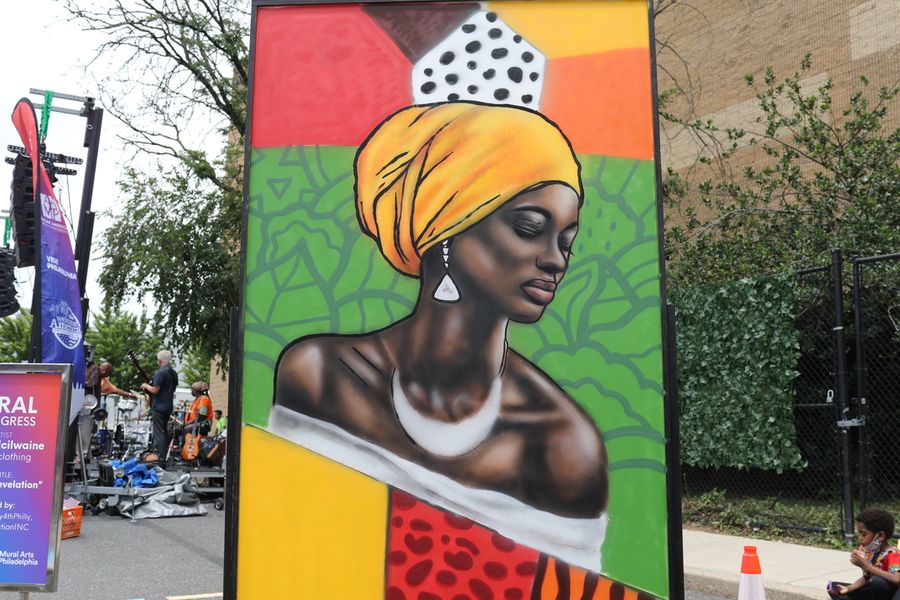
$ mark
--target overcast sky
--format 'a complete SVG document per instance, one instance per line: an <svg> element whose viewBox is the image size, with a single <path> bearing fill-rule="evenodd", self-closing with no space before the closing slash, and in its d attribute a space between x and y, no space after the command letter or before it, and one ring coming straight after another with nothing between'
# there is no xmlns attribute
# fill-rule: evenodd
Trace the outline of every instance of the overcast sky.
<svg viewBox="0 0 900 600"><path fill-rule="evenodd" d="M15 104L21 97L28 97L36 104L42 102L42 97L28 94L30 88L49 89L55 92L94 97L94 76L101 77L103 64L86 73L82 67L89 61L101 40L96 34L83 32L74 24L68 22L59 4L48 0L5 0L0 3L0 38L5 49L0 90L0 148L5 156L12 156L5 150L8 144L22 145L10 119ZM117 135L123 127L108 113L104 116L93 198L92 208L99 213L114 208L116 199L116 180L126 157ZM53 112L50 119L47 138L47 151L86 158L87 149L83 147L86 118ZM96 280L100 270L100 257L96 243L103 229L109 225L110 219L99 214L95 222L87 289L92 311L100 309L103 297ZM80 165L76 176L61 177L55 189L65 211L76 219L82 195L84 165ZM19 303L30 309L33 272L31 268L19 270ZM0 166L1 178L0 212L9 210L8 193L13 168L5 163ZM78 103L56 99L54 106L81 107ZM140 303L130 303L126 308L134 312L142 310Z"/></svg>
<svg viewBox="0 0 900 600"><path fill-rule="evenodd" d="M42 97L29 94L30 87L83 96L95 96L94 76L101 77L103 65L96 65L87 74L82 66L88 63L101 39L97 34L83 32L74 24L68 22L59 4L48 0L5 0L0 3L0 38L5 48L0 89L0 148L5 156L12 156L6 149L7 144L22 145L10 118L15 104L21 97L27 97L36 104L43 102ZM115 182L126 158L117 135L123 127L108 112L103 119L92 207L98 213L115 207L116 189ZM87 148L83 147L86 118L52 112L47 133L47 150L87 159ZM109 217L98 214L95 223L87 290L92 312L100 309L104 297L97 283L101 259L97 246L100 234L110 221ZM81 201L84 165L76 166L79 175L61 178L55 189L64 210L76 220ZM19 304L30 309L33 269L18 269ZM4 163L0 167L0 188L0 212L9 210L8 191L13 167ZM81 108L78 102L55 100L52 105ZM133 312L141 310L141 303L130 303L125 307Z"/></svg>

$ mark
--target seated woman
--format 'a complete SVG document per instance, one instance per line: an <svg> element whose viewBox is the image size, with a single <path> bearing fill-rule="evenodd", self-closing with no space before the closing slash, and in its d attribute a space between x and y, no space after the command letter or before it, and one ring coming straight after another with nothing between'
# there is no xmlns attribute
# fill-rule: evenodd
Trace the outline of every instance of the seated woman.
<svg viewBox="0 0 900 600"><path fill-rule="evenodd" d="M278 362L270 431L439 506L460 513L521 542L533 545L580 565L598 570L608 492L607 456L601 436L591 418L541 370L507 345L508 322L534 323L542 316L568 268L583 195L579 166L570 145L558 127L536 112L512 107L458 102L405 108L387 119L368 137L356 156L356 201L359 223L394 268L421 281L417 303L411 315L381 330L359 335L318 335L297 339L284 350Z"/></svg>

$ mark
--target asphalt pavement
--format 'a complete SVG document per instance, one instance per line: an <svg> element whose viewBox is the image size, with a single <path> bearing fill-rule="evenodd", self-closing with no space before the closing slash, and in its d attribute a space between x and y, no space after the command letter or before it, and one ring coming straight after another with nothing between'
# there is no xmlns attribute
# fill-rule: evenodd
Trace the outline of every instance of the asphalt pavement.
<svg viewBox="0 0 900 600"><path fill-rule="evenodd" d="M203 503L209 512L205 516L153 519L132 521L125 517L87 514L83 518L81 536L60 541L59 590L54 594L31 593L30 600L160 600L188 596L193 600L221 598L223 577L225 512L214 509L213 503ZM19 592L0 592L1 600L18 600Z"/></svg>
<svg viewBox="0 0 900 600"><path fill-rule="evenodd" d="M199 600L221 598L223 577L225 512L215 510L211 502L206 504L207 516L138 520L106 515L84 515L81 537L61 541L59 585L57 594L31 594L31 600ZM791 600L826 599L824 588L829 579L853 580L859 571L848 563L848 551L831 550L689 530L684 530L685 600L732 600L737 597L741 558L745 544L757 546L768 600ZM18 592L0 592L0 600L18 600Z"/></svg>

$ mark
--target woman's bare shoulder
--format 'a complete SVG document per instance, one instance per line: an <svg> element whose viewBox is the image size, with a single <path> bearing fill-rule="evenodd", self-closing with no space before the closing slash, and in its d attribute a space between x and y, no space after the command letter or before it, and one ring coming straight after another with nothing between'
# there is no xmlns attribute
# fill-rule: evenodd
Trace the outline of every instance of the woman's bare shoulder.
<svg viewBox="0 0 900 600"><path fill-rule="evenodd" d="M536 411L542 417L535 421L536 432L531 438L534 444L540 445L538 453L544 463L541 475L540 493L551 496L554 503L571 507L574 515L598 514L605 508L608 494L607 455L601 434L593 418L568 394L538 367L517 353L510 351L506 371L512 379L523 404L523 410Z"/></svg>
<svg viewBox="0 0 900 600"><path fill-rule="evenodd" d="M285 347L277 362L275 376L275 404L303 412L305 408L313 408L318 406L327 387L339 382L341 378L349 375L373 379L380 373L388 368L378 333L359 335L339 335L335 334L313 335L297 339Z"/></svg>

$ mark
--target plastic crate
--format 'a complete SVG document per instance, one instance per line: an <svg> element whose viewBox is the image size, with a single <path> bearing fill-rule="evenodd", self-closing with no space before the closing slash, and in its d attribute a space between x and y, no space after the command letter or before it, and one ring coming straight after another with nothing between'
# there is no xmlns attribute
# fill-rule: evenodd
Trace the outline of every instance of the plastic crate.
<svg viewBox="0 0 900 600"><path fill-rule="evenodd" d="M81 530L83 511L83 506L79 505L72 508L63 509L62 514L62 526L61 539L67 539L80 536Z"/></svg>

